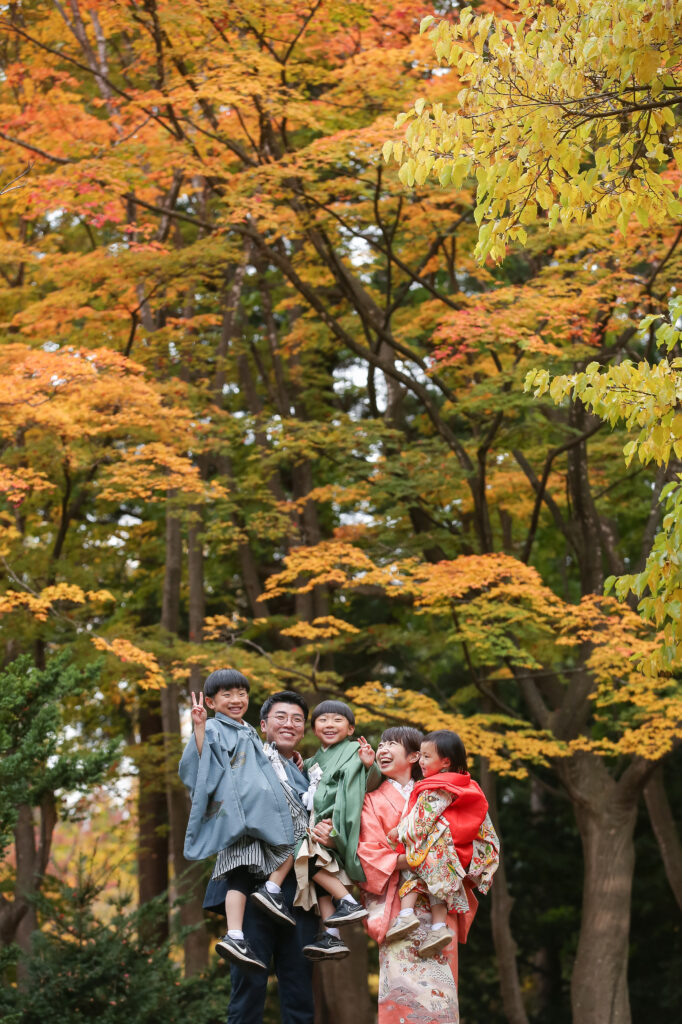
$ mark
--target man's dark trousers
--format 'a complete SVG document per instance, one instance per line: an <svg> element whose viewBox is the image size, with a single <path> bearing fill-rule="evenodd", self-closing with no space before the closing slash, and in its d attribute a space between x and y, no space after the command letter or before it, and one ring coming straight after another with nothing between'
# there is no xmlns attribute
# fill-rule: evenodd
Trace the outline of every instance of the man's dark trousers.
<svg viewBox="0 0 682 1024"><path fill-rule="evenodd" d="M313 941L318 931L319 919L315 913L294 909L296 926L280 923L262 911L249 900L246 909L243 928L245 936L255 954L265 963L273 966L277 977L281 1019L282 1024L313 1024L314 1016L312 989L312 963L304 957L301 951L303 946ZM243 969L232 962L231 966L231 995L228 1010L227 1024L262 1024L268 976L266 972ZM224 899L227 888L224 880L212 880L208 886L204 902L205 908L224 913ZM284 882L283 895L291 910L296 889L295 877L292 870Z"/></svg>

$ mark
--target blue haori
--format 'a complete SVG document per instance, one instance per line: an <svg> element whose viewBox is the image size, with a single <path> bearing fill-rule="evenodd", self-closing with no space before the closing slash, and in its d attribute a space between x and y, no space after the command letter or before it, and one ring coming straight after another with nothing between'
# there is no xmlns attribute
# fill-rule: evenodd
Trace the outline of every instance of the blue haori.
<svg viewBox="0 0 682 1024"><path fill-rule="evenodd" d="M246 723L238 723L219 712L207 722L201 757L193 735L186 747L179 765L180 778L190 791L192 803L184 845L184 857L189 860L201 860L214 855L245 838L260 840L272 847L294 846L294 828L287 798L255 730Z"/></svg>

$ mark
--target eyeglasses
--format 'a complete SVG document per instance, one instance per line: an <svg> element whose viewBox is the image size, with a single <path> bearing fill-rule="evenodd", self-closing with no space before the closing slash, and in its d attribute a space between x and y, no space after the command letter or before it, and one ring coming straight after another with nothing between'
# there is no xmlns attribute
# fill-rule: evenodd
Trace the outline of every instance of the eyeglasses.
<svg viewBox="0 0 682 1024"><path fill-rule="evenodd" d="M290 724L298 726L305 726L305 719L303 715L288 715L284 713L275 713L268 716L268 720L273 720L278 724Z"/></svg>

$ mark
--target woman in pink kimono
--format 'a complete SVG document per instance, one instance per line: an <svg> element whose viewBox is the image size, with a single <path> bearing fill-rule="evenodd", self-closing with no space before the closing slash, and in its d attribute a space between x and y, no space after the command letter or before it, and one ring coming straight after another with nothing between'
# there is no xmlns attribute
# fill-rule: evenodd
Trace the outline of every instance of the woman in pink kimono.
<svg viewBox="0 0 682 1024"><path fill-rule="evenodd" d="M457 988L457 964L458 942L453 942L442 952L426 960L416 954L427 935L432 920L427 900L414 909L421 922L418 929L399 942L386 943L386 934L400 910L399 892L401 871L407 869L407 859L386 836L398 825L407 807L415 779L421 777L418 761L422 734L414 728L402 726L384 731L377 752L377 762L385 779L378 789L366 795L362 812L358 854L366 876L363 886L368 917L365 923L369 935L378 942L380 962L378 1024L459 1024ZM469 911L448 916L447 924L460 942L464 942L476 911L477 901L467 886Z"/></svg>

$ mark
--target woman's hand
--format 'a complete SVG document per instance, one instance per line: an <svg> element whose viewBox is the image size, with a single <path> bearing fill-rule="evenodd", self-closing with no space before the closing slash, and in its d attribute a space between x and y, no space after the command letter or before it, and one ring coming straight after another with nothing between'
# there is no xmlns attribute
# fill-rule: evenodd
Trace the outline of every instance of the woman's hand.
<svg viewBox="0 0 682 1024"><path fill-rule="evenodd" d="M387 838L390 842L395 843L398 841L398 828L394 826L387 834Z"/></svg>
<svg viewBox="0 0 682 1024"><path fill-rule="evenodd" d="M358 740L359 748L359 756L364 766L369 769L374 763L376 755L374 750L365 738L361 736Z"/></svg>
<svg viewBox="0 0 682 1024"><path fill-rule="evenodd" d="M333 824L331 819L327 818L317 822L311 830L311 835L319 844L329 848L334 848L335 844L331 834L333 830Z"/></svg>

